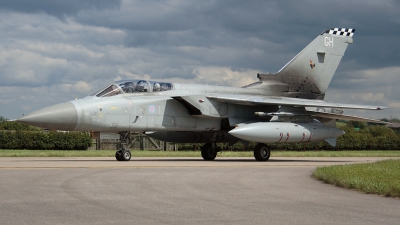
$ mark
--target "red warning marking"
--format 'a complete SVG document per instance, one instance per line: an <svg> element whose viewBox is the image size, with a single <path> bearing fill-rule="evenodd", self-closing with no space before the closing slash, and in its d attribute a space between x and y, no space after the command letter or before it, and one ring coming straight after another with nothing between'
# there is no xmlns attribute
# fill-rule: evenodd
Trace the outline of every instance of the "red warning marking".
<svg viewBox="0 0 400 225"><path fill-rule="evenodd" d="M278 142L278 143L282 140L283 134L284 133L280 133L280 138Z"/></svg>
<svg viewBox="0 0 400 225"><path fill-rule="evenodd" d="M303 141L306 135L306 133L303 133L303 137L300 142L304 142Z"/></svg>
<svg viewBox="0 0 400 225"><path fill-rule="evenodd" d="M287 137L285 141L283 142L287 142L290 136L290 133L287 133Z"/></svg>
<svg viewBox="0 0 400 225"><path fill-rule="evenodd" d="M308 140L306 141L309 142L311 140L312 136L313 133L310 133L310 136Z"/></svg>

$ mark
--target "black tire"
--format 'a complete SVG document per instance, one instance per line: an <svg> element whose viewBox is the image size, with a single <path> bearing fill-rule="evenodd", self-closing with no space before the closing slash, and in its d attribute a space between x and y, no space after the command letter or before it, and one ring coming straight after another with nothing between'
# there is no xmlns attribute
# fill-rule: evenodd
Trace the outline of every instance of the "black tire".
<svg viewBox="0 0 400 225"><path fill-rule="evenodd" d="M117 151L115 154L115 159L116 157L117 161L122 161L121 155L121 151Z"/></svg>
<svg viewBox="0 0 400 225"><path fill-rule="evenodd" d="M121 156L122 161L129 161L131 158L131 152L128 150L122 150L121 153L120 158Z"/></svg>
<svg viewBox="0 0 400 225"><path fill-rule="evenodd" d="M270 157L270 150L267 146L266 144L262 144L260 143L259 145L258 143L254 149L254 156L257 161L267 161Z"/></svg>
<svg viewBox="0 0 400 225"><path fill-rule="evenodd" d="M217 155L217 152L215 148L213 148L211 143L206 143L208 144L203 145L201 149L201 154L204 160L209 161L211 161L215 159Z"/></svg>

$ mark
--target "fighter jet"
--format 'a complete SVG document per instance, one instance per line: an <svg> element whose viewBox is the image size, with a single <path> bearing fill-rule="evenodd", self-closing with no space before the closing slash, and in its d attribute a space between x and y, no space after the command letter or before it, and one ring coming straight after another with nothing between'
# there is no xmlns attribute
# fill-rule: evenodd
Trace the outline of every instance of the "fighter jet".
<svg viewBox="0 0 400 225"><path fill-rule="evenodd" d="M276 73L257 74L259 81L242 87L233 87L175 83L162 81L154 81L142 79L130 79L117 81L83 98L50 106L19 117L18 122L49 129L72 131L118 132L122 143L127 143L131 132L142 132L149 136L163 141L179 143L204 143L201 149L201 154L204 160L214 160L220 150L215 143L257 142L254 152L255 159L259 161L267 161L271 155L267 143L315 142L324 140L332 145L336 145L336 139L345 133L336 127L336 119L342 119L380 123L381 121L342 114L342 109L382 110L386 107L334 103L323 100L328 86L343 56L348 45L353 43L355 29L333 28L323 32ZM132 153L122 145L121 149L117 150L115 156L118 161L129 161ZM315 107L320 110L308 110Z"/></svg>

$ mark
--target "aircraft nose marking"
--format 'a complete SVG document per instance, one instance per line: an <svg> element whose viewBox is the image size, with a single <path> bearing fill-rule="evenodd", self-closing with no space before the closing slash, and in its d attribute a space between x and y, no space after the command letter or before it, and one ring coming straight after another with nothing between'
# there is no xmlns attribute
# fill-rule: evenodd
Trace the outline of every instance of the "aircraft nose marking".
<svg viewBox="0 0 400 225"><path fill-rule="evenodd" d="M70 131L74 130L77 125L78 118L78 114L75 106L70 102L65 102L40 109L22 117L16 120L19 122L30 125L49 129L53 129Z"/></svg>

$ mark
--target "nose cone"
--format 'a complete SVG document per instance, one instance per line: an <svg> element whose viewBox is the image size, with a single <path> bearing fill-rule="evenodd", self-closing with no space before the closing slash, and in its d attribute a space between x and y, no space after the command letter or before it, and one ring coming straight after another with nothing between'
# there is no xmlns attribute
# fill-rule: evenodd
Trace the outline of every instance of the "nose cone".
<svg viewBox="0 0 400 225"><path fill-rule="evenodd" d="M70 102L63 103L54 105L35 111L16 120L18 122L34 126L55 130L61 130L70 131L74 130L77 125L78 118L78 114L75 106Z"/></svg>
<svg viewBox="0 0 400 225"><path fill-rule="evenodd" d="M253 142L254 137L258 137L260 135L260 131L259 131L257 126L254 126L250 124L251 125L244 125L240 127L237 127L230 131L228 133L233 136L240 139L247 140L252 140Z"/></svg>

